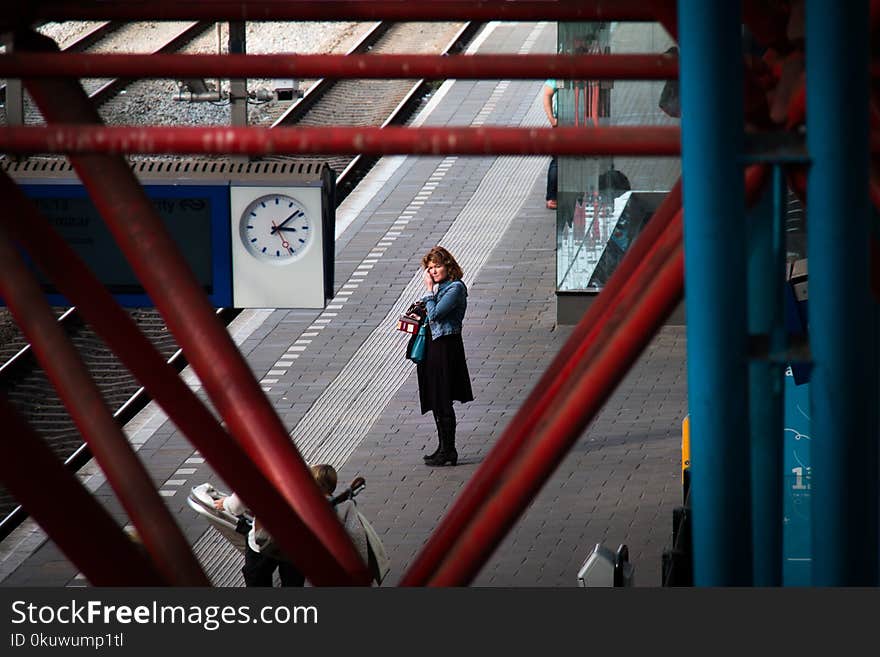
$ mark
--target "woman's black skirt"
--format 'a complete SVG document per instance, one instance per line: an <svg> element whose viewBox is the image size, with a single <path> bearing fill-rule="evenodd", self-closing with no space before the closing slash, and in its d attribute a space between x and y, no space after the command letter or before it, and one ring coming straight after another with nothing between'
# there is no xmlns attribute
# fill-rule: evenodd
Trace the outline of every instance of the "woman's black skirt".
<svg viewBox="0 0 880 657"><path fill-rule="evenodd" d="M417 372L421 410L422 414L435 410L451 409L453 400L465 403L473 400L472 389L466 362L463 342L461 334L448 335L432 340L428 329L426 357L423 362L417 365Z"/></svg>

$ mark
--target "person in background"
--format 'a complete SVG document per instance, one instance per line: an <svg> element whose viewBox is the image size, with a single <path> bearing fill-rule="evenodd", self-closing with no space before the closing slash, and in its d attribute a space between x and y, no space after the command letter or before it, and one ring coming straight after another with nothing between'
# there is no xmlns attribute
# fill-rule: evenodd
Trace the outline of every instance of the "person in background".
<svg viewBox="0 0 880 657"><path fill-rule="evenodd" d="M268 535L255 518L247 537L245 556L245 562L242 571L247 587L272 587L274 571L278 569L281 585L285 587L304 587L305 576L280 554ZM367 563L369 556L367 538L353 502L345 499L334 506L336 513L352 540L361 558ZM317 464L309 468L320 490L330 500L337 485L337 474L333 466L326 464ZM237 516L250 512L236 493L214 501L214 507Z"/></svg>
<svg viewBox="0 0 880 657"><path fill-rule="evenodd" d="M462 269L451 254L443 247L435 246L422 258L423 284L430 293L423 297L427 312L427 344L425 358L417 366L421 414L432 411L438 433L439 444L435 452L424 457L425 463L431 466L457 465L458 456L455 445L456 419L453 407L454 400L464 403L472 401L473 397L462 337L462 325L467 305L467 289L462 279Z"/></svg>
<svg viewBox="0 0 880 657"><path fill-rule="evenodd" d="M282 587L304 587L305 577L294 565L285 559L267 543L269 536L261 527L256 517L247 536L245 552L245 561L242 571L246 587L272 587L274 571L278 570ZM235 516L241 516L249 511L237 494L233 494L217 499L214 503L215 508L226 511Z"/></svg>
<svg viewBox="0 0 880 657"><path fill-rule="evenodd" d="M542 93L543 107L549 123L552 128L556 128L558 123L557 114L558 81L554 79L546 80L542 89ZM558 169L558 160L556 156L553 156L548 167L546 197L546 208L553 210L557 209L557 191Z"/></svg>
<svg viewBox="0 0 880 657"><path fill-rule="evenodd" d="M352 540L358 553L366 564L369 560L368 545L366 535L360 521L357 516L357 510L354 502L349 499L337 503L334 508L341 522ZM320 490L330 501L337 486L338 477L335 468L328 464L318 464L311 466L311 471Z"/></svg>

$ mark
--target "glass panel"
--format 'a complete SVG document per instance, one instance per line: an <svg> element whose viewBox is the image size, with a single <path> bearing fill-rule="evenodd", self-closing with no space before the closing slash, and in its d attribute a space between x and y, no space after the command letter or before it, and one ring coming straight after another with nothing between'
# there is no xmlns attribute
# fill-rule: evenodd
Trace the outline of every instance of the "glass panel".
<svg viewBox="0 0 880 657"><path fill-rule="evenodd" d="M566 157L558 159L557 254L557 285L559 290L597 292L602 289L621 258L680 175L679 158ZM661 95L667 110L676 114L677 84L660 81L588 81L558 81L557 108L560 125L591 127L615 125L677 125L679 120L660 109ZM564 53L663 53L675 44L658 23L559 23L558 28L558 52Z"/></svg>

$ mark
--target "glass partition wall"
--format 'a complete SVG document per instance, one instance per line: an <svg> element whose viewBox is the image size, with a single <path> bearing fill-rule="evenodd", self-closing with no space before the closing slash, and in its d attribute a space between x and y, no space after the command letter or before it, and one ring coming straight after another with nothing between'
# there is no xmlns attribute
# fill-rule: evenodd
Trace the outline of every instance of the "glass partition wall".
<svg viewBox="0 0 880 657"><path fill-rule="evenodd" d="M621 258L680 174L680 161L675 158L562 157L558 161L558 175L556 220L557 250L557 290L561 305L564 297L591 297L602 289ZM658 81L620 81L560 80L557 84L557 108L559 124L590 129L596 126L625 125L677 125L677 83ZM664 53L675 45L660 24L650 23L558 23L557 52L568 54L632 53Z"/></svg>

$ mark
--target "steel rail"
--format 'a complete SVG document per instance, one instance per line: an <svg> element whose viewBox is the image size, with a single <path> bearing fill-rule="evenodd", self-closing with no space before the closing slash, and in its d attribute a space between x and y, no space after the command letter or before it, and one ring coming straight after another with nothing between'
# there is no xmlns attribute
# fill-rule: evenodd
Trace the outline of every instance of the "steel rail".
<svg viewBox="0 0 880 657"><path fill-rule="evenodd" d="M94 45L107 35L121 28L123 23L116 21L108 21L104 23L96 26L82 35L63 49L62 53L72 54L80 52ZM0 86L0 100L5 101L6 89L6 83Z"/></svg>
<svg viewBox="0 0 880 657"><path fill-rule="evenodd" d="M409 111L428 88L429 82L425 79L417 80L396 107L379 127L386 128L392 125L402 124L407 116ZM337 195L341 201L351 188L347 183L356 177L354 172L364 166L365 156L358 153L345 167L337 179ZM467 22L443 49L441 56L445 56L452 52L463 47L477 32L483 25L475 22Z"/></svg>
<svg viewBox="0 0 880 657"><path fill-rule="evenodd" d="M326 94L336 81L321 77L304 93L303 97L299 99L273 123L271 127L275 128L297 122ZM365 53L383 37L392 26L390 22L378 22L353 46L341 57L359 56Z"/></svg>
<svg viewBox="0 0 880 657"><path fill-rule="evenodd" d="M155 57L168 57L166 53L177 49L192 40L196 36L210 27L213 23L205 21L193 22L152 53L138 56L149 59ZM97 107L106 102L123 88L129 85L132 80L121 77L109 81L88 96ZM98 57L102 55L79 55L60 53L40 53L44 55L61 59L72 56ZM184 55L177 55L181 57L187 57Z"/></svg>
<svg viewBox="0 0 880 657"><path fill-rule="evenodd" d="M11 78L73 77L170 78L216 77L219 71L228 78L257 78L261 77L343 79L529 79L660 80L678 78L678 62L676 57L664 54L530 55L487 54L483 55L375 54L164 54L159 51L155 54L93 54L65 53L29 54L15 52L0 56L0 76Z"/></svg>
<svg viewBox="0 0 880 657"><path fill-rule="evenodd" d="M29 344L24 344L21 349L0 366L0 382L3 382L11 373L27 366L26 361L33 355ZM66 328L74 324L77 319L75 308L70 307L57 318L57 320L61 326Z"/></svg>
<svg viewBox="0 0 880 657"><path fill-rule="evenodd" d="M680 154L680 129L670 126L640 126L579 128L575 127L542 128L470 127L305 127L288 128L228 127L136 127L54 123L46 127L0 127L0 151L9 153L130 154L190 153L197 154L270 155L293 154L356 154L379 155L406 154L435 155L567 155L676 156Z"/></svg>

